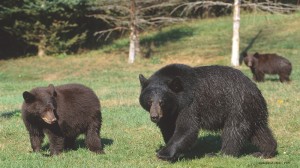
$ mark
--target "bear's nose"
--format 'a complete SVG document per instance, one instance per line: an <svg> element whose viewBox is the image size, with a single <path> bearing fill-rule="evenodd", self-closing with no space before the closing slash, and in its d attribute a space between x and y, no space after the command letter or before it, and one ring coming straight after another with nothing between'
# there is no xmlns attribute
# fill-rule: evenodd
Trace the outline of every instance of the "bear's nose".
<svg viewBox="0 0 300 168"><path fill-rule="evenodd" d="M53 123L57 121L57 120L58 119L54 118L50 121Z"/></svg>
<svg viewBox="0 0 300 168"><path fill-rule="evenodd" d="M159 117L158 115L151 115L150 118L151 116L151 121L156 123L157 121L158 123Z"/></svg>

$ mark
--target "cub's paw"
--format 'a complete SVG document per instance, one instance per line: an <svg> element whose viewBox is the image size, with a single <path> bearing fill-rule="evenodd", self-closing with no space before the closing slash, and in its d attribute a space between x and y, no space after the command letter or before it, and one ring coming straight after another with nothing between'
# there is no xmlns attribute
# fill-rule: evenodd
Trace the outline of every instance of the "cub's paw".
<svg viewBox="0 0 300 168"><path fill-rule="evenodd" d="M105 154L104 150L98 150L94 152L97 154Z"/></svg>

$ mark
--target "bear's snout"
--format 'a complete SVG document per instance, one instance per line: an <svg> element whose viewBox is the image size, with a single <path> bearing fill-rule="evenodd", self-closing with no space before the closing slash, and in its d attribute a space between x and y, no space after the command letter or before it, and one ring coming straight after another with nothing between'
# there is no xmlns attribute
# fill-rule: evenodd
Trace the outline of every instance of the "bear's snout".
<svg viewBox="0 0 300 168"><path fill-rule="evenodd" d="M162 116L162 111L160 106L158 102L153 102L150 109L150 115L151 121L155 123L159 122L159 121L163 115Z"/></svg>
<svg viewBox="0 0 300 168"><path fill-rule="evenodd" d="M57 120L57 119L54 114L53 111L47 111L42 117L42 118L46 123L51 124L55 123Z"/></svg>
<svg viewBox="0 0 300 168"><path fill-rule="evenodd" d="M248 63L248 67L252 67L252 62L250 60Z"/></svg>
<svg viewBox="0 0 300 168"><path fill-rule="evenodd" d="M152 114L150 114L151 121L155 123L157 123L159 120L159 115L156 113Z"/></svg>

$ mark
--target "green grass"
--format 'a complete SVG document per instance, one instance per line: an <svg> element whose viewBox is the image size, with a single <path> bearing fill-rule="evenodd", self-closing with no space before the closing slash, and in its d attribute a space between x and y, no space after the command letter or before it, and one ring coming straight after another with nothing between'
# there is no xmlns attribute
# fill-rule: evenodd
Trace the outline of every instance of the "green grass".
<svg viewBox="0 0 300 168"><path fill-rule="evenodd" d="M149 32L142 34L142 50L146 51L148 43L153 43L153 56L149 59L138 59L134 65L127 65L127 39L123 39L98 51L93 51L82 55L49 57L41 59L36 57L31 57L0 61L0 167L122 167L298 167L300 163L300 119L299 115L300 93L300 13L291 15L275 15L259 14L243 15L241 19L241 50L248 48L249 53L257 51L262 53L275 52L288 58L293 63L292 82L288 84L282 84L277 80L278 76L267 76L266 82L257 84L261 90L268 104L270 125L278 142L278 154L275 158L264 160L247 155L237 158L224 156L206 157L204 153L220 151L220 138L218 133L201 131L196 145L182 160L173 164L158 160L155 156L155 151L164 144L158 128L149 120L149 116L140 106L138 100L140 89L138 78L138 74L142 73L147 77L162 66L171 63L185 63L193 66L215 64L230 65L232 22L231 17L194 21L177 25L163 29L159 32ZM32 153L27 132L21 119L20 112L22 101L22 92L38 86L46 86L50 83L57 85L71 82L82 83L92 88L100 98L102 104L103 124L101 132L101 137L105 147L106 155L96 155L86 149L83 136L79 137L77 141L78 150L69 151L55 157L48 157L49 151L47 137L41 153ZM252 77L249 69L243 65L238 68L248 76ZM248 153L253 149L246 147L244 151Z"/></svg>

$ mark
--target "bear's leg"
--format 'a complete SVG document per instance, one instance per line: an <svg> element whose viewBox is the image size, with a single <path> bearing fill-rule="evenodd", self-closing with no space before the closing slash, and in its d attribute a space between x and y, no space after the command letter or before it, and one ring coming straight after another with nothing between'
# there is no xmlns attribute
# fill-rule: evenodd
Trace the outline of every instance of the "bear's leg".
<svg viewBox="0 0 300 168"><path fill-rule="evenodd" d="M274 157L276 153L277 143L272 134L271 130L266 126L256 129L252 137L251 138L251 143L259 148L260 152L254 153L253 155L257 157L269 158Z"/></svg>
<svg viewBox="0 0 300 168"><path fill-rule="evenodd" d="M281 83L285 82L289 82L290 81L289 77L290 76L284 73L280 73L279 76L280 82L283 82Z"/></svg>
<svg viewBox="0 0 300 168"><path fill-rule="evenodd" d="M30 132L29 135L30 133L30 138L31 146L33 150L33 152L39 152L41 148L41 144L43 143L44 135L45 134L41 131L36 131L34 132Z"/></svg>
<svg viewBox="0 0 300 168"><path fill-rule="evenodd" d="M169 140L170 140L174 133L175 129L175 122L177 121L172 122L174 123L168 122L164 122L164 121L158 124L158 125L160 129L165 143L167 144Z"/></svg>
<svg viewBox="0 0 300 168"><path fill-rule="evenodd" d="M180 154L189 149L190 149L197 139L198 135L199 129L196 123L193 123L193 119L188 120L186 115L184 118L183 116L178 118L176 122L176 127L173 135L164 148L163 148L157 153L157 157L163 160L175 161L179 156ZM180 113L183 114L187 114L185 113ZM188 123L185 121L189 121Z"/></svg>
<svg viewBox="0 0 300 168"><path fill-rule="evenodd" d="M237 122L239 121L237 118L236 122L231 116L231 120L226 123L222 131L221 138L222 138L222 142L221 153L232 156L237 157L240 155L240 152L245 143L246 140L249 139L250 135L249 137L250 132L249 129L250 127L248 123L246 122Z"/></svg>
<svg viewBox="0 0 300 168"><path fill-rule="evenodd" d="M264 80L264 75L266 75L262 72L258 71L256 71L253 77L253 79L257 82L263 82Z"/></svg>
<svg viewBox="0 0 300 168"><path fill-rule="evenodd" d="M64 147L64 138L65 137L61 136L55 134L51 133L47 136L49 136L50 146L50 155L56 155L60 154L63 151Z"/></svg>
<svg viewBox="0 0 300 168"><path fill-rule="evenodd" d="M76 149L76 144L75 143L76 137L65 137L64 142L64 149L68 149L66 150L70 149L72 150Z"/></svg>
<svg viewBox="0 0 300 168"><path fill-rule="evenodd" d="M102 149L101 140L99 135L100 125L100 124L91 123L89 126L88 131L87 129L86 137L85 141L86 145L90 151L100 154L104 153L104 151Z"/></svg>

